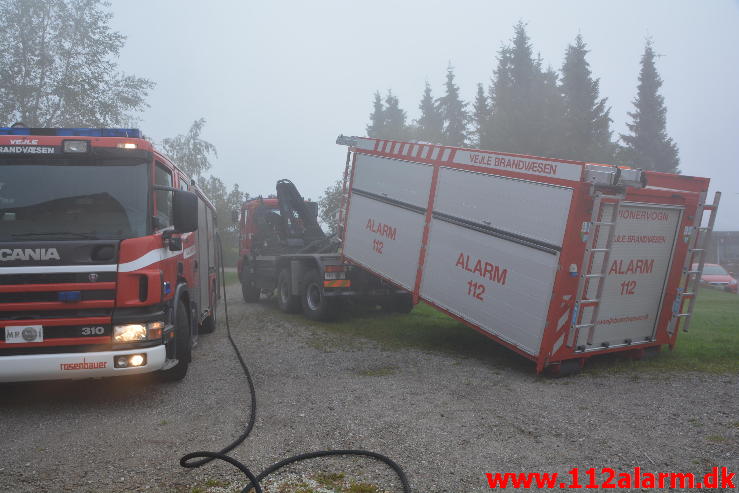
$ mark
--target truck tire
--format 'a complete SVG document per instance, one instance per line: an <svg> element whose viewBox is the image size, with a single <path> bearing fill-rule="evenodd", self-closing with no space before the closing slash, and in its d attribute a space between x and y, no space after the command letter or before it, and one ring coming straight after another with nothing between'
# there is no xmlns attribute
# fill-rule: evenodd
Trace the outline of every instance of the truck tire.
<svg viewBox="0 0 739 493"><path fill-rule="evenodd" d="M241 281L242 293L244 301L248 303L254 303L259 301L261 290L257 287L252 279L247 270L249 266L244 265L241 276Z"/></svg>
<svg viewBox="0 0 739 493"><path fill-rule="evenodd" d="M286 313L297 313L300 309L301 305L300 296L294 295L291 294L291 274L289 268L284 268L279 271L277 286L277 296L279 309Z"/></svg>
<svg viewBox="0 0 739 493"><path fill-rule="evenodd" d="M174 367L161 371L160 374L161 378L166 381L178 381L183 379L187 373L191 356L190 320L187 309L183 303L179 302L176 310L175 323L175 345L176 355L178 362Z"/></svg>
<svg viewBox="0 0 739 493"><path fill-rule="evenodd" d="M206 318L200 326L198 332L201 334L207 334L211 333L215 330L216 326L216 316L214 312Z"/></svg>
<svg viewBox="0 0 739 493"><path fill-rule="evenodd" d="M213 294L211 301L211 311L210 315L206 318L200 326L198 332L202 334L208 333L212 333L215 329L217 324L216 306L215 299L218 297L215 294L216 291L214 289Z"/></svg>
<svg viewBox="0 0 739 493"><path fill-rule="evenodd" d="M334 313L332 300L325 296L323 288L323 280L316 269L311 269L306 272L304 276L304 287L301 299L303 313L306 318L317 321L326 321L331 319Z"/></svg>

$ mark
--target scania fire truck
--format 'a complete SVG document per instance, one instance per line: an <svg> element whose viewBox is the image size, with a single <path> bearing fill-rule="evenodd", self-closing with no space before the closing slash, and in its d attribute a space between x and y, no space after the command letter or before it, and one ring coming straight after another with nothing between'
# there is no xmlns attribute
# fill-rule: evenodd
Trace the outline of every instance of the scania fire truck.
<svg viewBox="0 0 739 493"><path fill-rule="evenodd" d="M158 372L166 379L175 380L185 377L198 333L215 329L218 252L215 235L215 208L189 177L143 138L138 129L42 128L1 128L0 133L0 381L19 381L92 378Z"/></svg>

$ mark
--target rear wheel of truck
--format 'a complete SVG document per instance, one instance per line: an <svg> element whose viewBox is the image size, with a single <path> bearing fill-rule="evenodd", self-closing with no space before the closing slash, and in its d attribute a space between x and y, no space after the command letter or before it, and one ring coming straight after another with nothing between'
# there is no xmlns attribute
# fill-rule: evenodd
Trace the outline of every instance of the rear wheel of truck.
<svg viewBox="0 0 739 493"><path fill-rule="evenodd" d="M187 373L191 355L190 321L187 309L183 303L179 302L176 310L175 323L175 352L178 362L174 367L161 371L160 374L161 378L166 381L178 381L184 378Z"/></svg>
<svg viewBox="0 0 739 493"><path fill-rule="evenodd" d="M331 319L334 313L332 300L324 295L322 279L317 270L313 269L306 272L304 278L304 290L301 298L303 313L308 319L319 321L326 321Z"/></svg>
<svg viewBox="0 0 739 493"><path fill-rule="evenodd" d="M297 313L300 309L301 304L299 296L291 294L291 274L289 269L284 268L279 272L277 285L278 303L280 310L286 313Z"/></svg>
<svg viewBox="0 0 739 493"><path fill-rule="evenodd" d="M245 265L241 277L241 282L242 292L243 298L245 302L250 303L258 302L260 297L261 291L255 284L254 280L251 277L247 270L248 266Z"/></svg>

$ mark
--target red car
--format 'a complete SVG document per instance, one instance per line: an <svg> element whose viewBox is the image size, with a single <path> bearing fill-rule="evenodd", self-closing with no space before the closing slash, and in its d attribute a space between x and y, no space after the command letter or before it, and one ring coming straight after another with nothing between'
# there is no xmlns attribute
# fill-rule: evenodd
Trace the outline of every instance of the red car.
<svg viewBox="0 0 739 493"><path fill-rule="evenodd" d="M737 280L733 277L733 273L729 273L721 265L705 263L701 279L701 283L713 287L720 288L729 292L737 293ZM697 265L693 265L693 269L697 268Z"/></svg>

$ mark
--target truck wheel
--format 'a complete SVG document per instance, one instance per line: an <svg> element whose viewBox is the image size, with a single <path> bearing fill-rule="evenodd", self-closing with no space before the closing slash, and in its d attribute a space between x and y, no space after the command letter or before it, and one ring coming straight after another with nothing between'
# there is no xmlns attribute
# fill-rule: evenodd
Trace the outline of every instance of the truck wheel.
<svg viewBox="0 0 739 493"><path fill-rule="evenodd" d="M382 308L386 311L392 313L397 313L406 314L410 312L413 308L413 299L411 293L392 296L388 301L382 304Z"/></svg>
<svg viewBox="0 0 739 493"><path fill-rule="evenodd" d="M176 355L178 362L174 367L161 371L160 374L161 378L166 381L178 381L184 378L187 373L191 355L190 321L187 310L184 304L180 302L177 307L175 319L175 345Z"/></svg>
<svg viewBox="0 0 739 493"><path fill-rule="evenodd" d="M211 302L211 311L210 315L206 318L200 326L198 332L201 333L211 333L215 330L217 322L215 297L216 299L215 291L213 291Z"/></svg>
<svg viewBox="0 0 739 493"><path fill-rule="evenodd" d="M317 270L313 269L306 272L304 279L304 290L301 298L303 313L308 319L319 321L325 321L330 319L333 314L333 306L332 300L325 296L323 288L322 279Z"/></svg>
<svg viewBox="0 0 739 493"><path fill-rule="evenodd" d="M216 318L215 313L213 313L207 317L200 326L198 332L201 334L206 334L211 333L215 330L216 326Z"/></svg>
<svg viewBox="0 0 739 493"><path fill-rule="evenodd" d="M288 313L297 313L300 308L300 297L291 294L291 277L290 270L286 268L283 268L278 275L277 291L278 297L278 305L281 311Z"/></svg>
<svg viewBox="0 0 739 493"><path fill-rule="evenodd" d="M244 270L241 276L241 282L242 292L243 298L245 302L250 303L258 302L260 297L261 291L258 287L256 287L253 280L251 280L249 275L246 270L248 267L244 265Z"/></svg>

